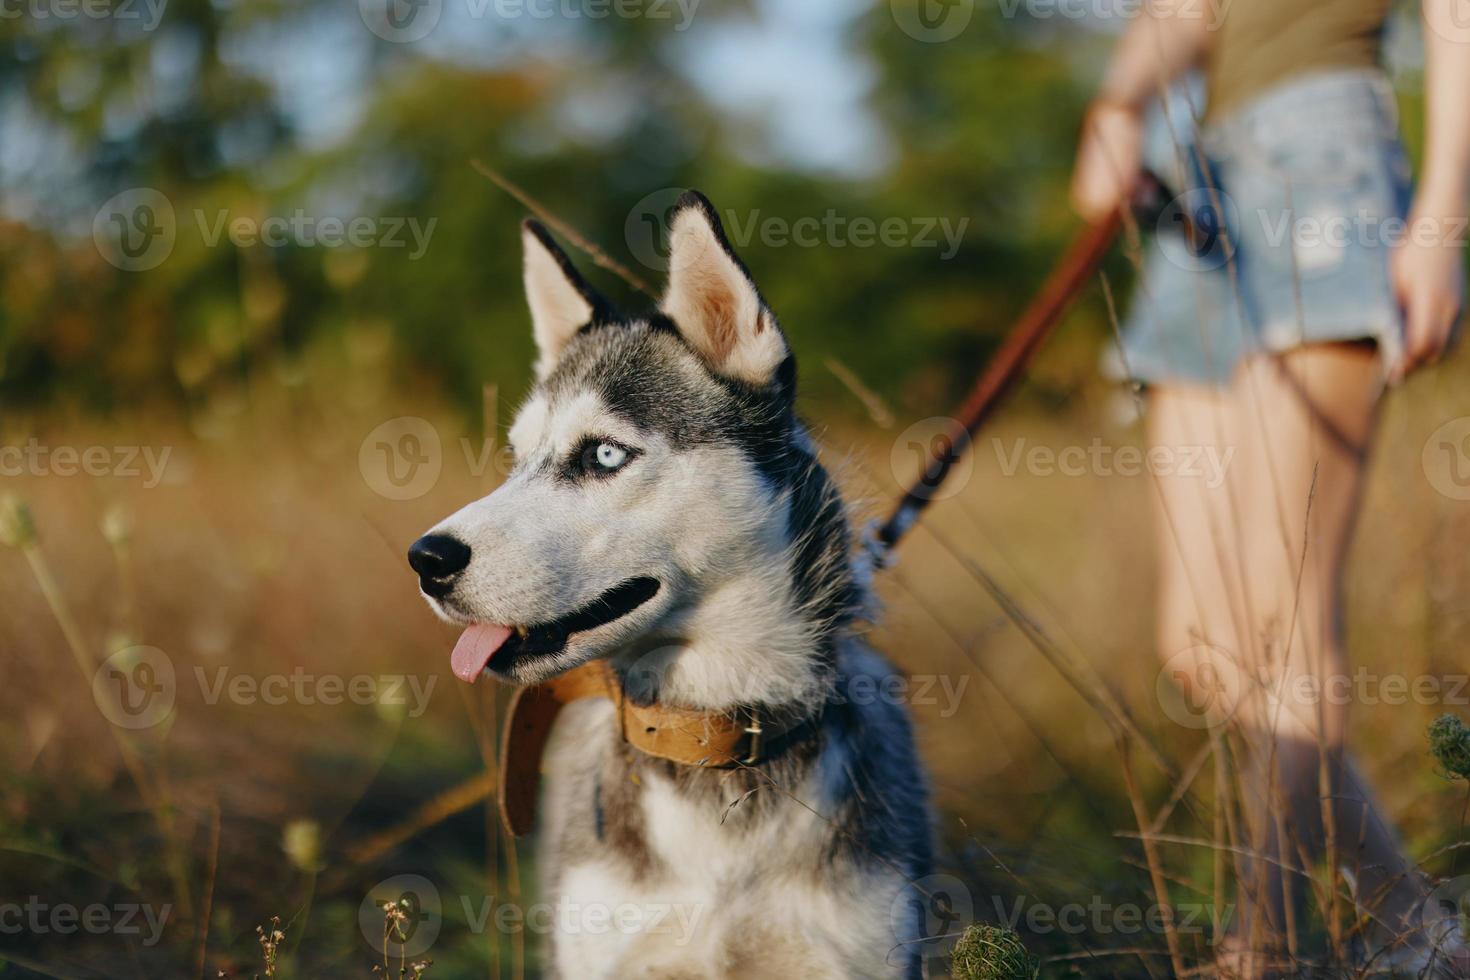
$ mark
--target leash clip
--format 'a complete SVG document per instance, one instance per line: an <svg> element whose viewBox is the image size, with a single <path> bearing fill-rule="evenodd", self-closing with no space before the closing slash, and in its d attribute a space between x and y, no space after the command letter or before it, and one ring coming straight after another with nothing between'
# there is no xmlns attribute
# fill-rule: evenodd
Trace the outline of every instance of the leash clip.
<svg viewBox="0 0 1470 980"><path fill-rule="evenodd" d="M869 524L860 538L860 553L867 562L870 571L881 571L892 567L896 559L893 550L890 545L885 544L883 538L884 526L875 520Z"/></svg>

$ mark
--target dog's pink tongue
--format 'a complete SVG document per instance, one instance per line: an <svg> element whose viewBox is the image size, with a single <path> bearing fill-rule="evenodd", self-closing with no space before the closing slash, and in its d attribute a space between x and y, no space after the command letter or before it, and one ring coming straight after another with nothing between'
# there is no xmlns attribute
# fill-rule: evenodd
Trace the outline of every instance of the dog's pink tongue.
<svg viewBox="0 0 1470 980"><path fill-rule="evenodd" d="M474 683L497 651L513 633L510 627L494 624L476 624L467 628L456 643L451 655L451 667L454 674L465 683Z"/></svg>

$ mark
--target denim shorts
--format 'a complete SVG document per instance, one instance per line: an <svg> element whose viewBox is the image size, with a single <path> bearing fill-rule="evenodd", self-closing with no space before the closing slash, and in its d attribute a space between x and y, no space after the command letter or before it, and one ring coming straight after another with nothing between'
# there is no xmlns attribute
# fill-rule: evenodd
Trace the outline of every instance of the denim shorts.
<svg viewBox="0 0 1470 980"><path fill-rule="evenodd" d="M1318 341L1374 340L1389 364L1401 348L1402 318L1389 278L1388 260L1393 241L1402 240L1410 195L1410 167L1399 138L1393 91L1381 71L1355 69L1314 73L1287 82L1221 120L1208 122L1193 145L1171 146L1168 166L1156 167L1178 196L1159 221L1145 248L1140 280L1124 324L1119 360L1108 364L1113 374L1142 382L1226 383L1243 357L1263 351L1280 352Z"/></svg>

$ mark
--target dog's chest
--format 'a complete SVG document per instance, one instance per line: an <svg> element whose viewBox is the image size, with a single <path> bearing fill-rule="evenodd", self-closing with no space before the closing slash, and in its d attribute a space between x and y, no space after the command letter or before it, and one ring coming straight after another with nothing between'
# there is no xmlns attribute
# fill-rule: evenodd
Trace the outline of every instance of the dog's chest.
<svg viewBox="0 0 1470 980"><path fill-rule="evenodd" d="M778 807L735 830L707 800L687 800L671 782L654 778L643 787L643 831L648 842L650 865L640 871L607 854L568 859L554 888L569 909L606 910L616 926L602 931L564 927L556 937L558 962L565 977L630 976L709 978L766 976L835 977L886 975L883 963L860 963L893 944L889 911L902 879L844 865L822 864L833 828L821 817L797 805Z"/></svg>
<svg viewBox="0 0 1470 980"><path fill-rule="evenodd" d="M773 976L836 977L892 975L886 963L866 961L894 945L891 907L903 879L833 857L834 835L841 835L822 793L820 759L779 790L765 784L752 796L736 777L703 779L697 787L647 769L589 764L607 745L598 739L599 722L591 722L569 740L584 765L562 769L548 799L556 825L546 863L555 869L547 886L559 909L554 942L561 977L617 977L712 978Z"/></svg>

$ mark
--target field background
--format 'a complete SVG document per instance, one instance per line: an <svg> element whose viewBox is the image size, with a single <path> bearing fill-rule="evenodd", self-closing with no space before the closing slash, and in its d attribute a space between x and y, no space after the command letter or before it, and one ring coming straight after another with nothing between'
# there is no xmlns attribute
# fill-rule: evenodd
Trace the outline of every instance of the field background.
<svg viewBox="0 0 1470 980"><path fill-rule="evenodd" d="M905 3L703 3L683 30L656 18L446 17L424 41L385 42L350 3L174 2L149 30L121 16L0 20L0 445L168 449L164 479L32 473L0 476L0 667L0 903L171 907L160 943L112 928L76 933L0 929L0 977L248 977L264 971L255 927L281 917L278 977L367 977L380 960L359 919L366 896L398 875L423 875L443 902L430 977L537 976L542 939L473 928L461 900L532 903L533 851L508 852L477 792L504 691L456 684L446 667L454 633L428 614L402 557L410 540L498 479L473 461L499 438L528 382L531 342L518 279L520 206L471 165L492 165L655 285L662 275L643 223L673 189L696 185L739 219L970 219L958 248L781 244L757 234L741 248L802 362L803 406L859 514L875 518L915 469L909 424L947 412L1072 228L1062 191L1080 111L1118 19L1040 17L983 1L955 39L925 44L905 31ZM1000 457L1016 446L1140 445L1136 399L1096 374L1110 331L1102 290L1094 284L974 455L958 494L935 505L878 585L886 610L873 638L908 674L948 684L959 700L912 706L941 814L942 870L965 918L995 922L1013 908L1153 904L1114 732L978 581L962 555L992 577L1096 691L1109 689L1176 770L1197 759L1205 734L1169 721L1156 694L1148 477L1005 474ZM1352 662L1380 675L1455 675L1470 640L1470 505L1439 493L1421 455L1433 431L1470 411L1470 367L1461 356L1418 376L1387 401L1347 594ZM1444 848L1463 837L1465 791L1436 774L1423 735L1430 719L1461 704L1355 704L1352 741L1414 852L1439 876L1467 873ZM208 245L194 217L291 215L435 219L429 248ZM393 704L209 703L195 677L410 675L430 691L423 714ZM1161 934L1121 932L1112 918L1100 930L1021 929L1056 974L1167 976ZM137 186L157 189L173 208L177 243L155 268L118 269L91 233L104 201ZM90 688L102 663L141 645L161 651L176 674L174 709L137 731L109 724ZM380 425L405 415L423 419L441 443L439 479L412 499L389 499L363 447ZM1176 900L1207 902L1212 850L1181 843L1160 845ZM1211 839L1208 776L1161 829L1183 838ZM1419 116L1413 31L1395 30L1394 52L1411 142ZM1150 813L1163 810L1174 788L1134 739L1128 755ZM1124 291L1131 265L1119 255L1106 276ZM629 288L600 270L593 278L624 301Z"/></svg>

